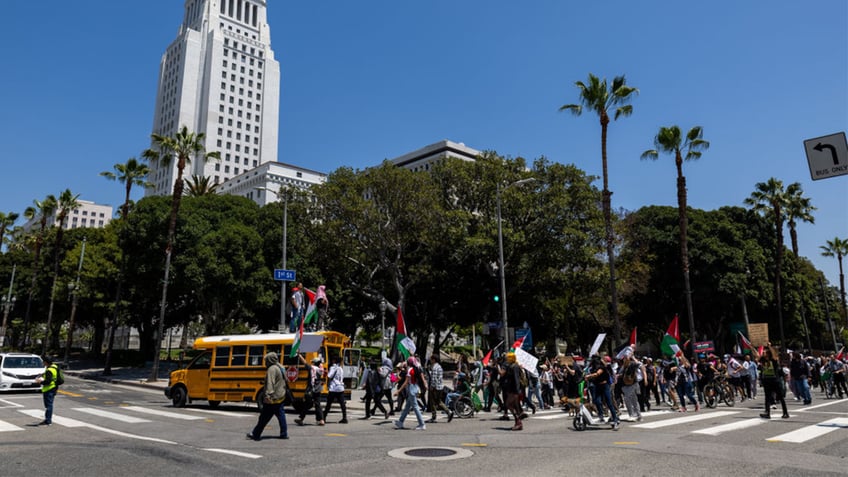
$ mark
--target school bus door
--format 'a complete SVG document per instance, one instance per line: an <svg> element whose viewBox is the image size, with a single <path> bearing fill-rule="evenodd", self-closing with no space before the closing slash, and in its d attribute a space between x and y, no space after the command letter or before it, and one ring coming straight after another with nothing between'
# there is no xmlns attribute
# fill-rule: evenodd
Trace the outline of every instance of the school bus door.
<svg viewBox="0 0 848 477"><path fill-rule="evenodd" d="M189 398L203 399L207 399L207 395L210 381L210 372L212 357L211 351L206 351L193 360L189 365L186 371L186 384Z"/></svg>

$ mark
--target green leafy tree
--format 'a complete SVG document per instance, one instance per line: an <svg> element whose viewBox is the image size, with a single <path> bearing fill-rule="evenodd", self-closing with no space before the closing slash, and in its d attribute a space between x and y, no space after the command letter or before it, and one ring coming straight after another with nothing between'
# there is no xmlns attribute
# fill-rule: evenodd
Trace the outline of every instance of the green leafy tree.
<svg viewBox="0 0 848 477"><path fill-rule="evenodd" d="M619 343L621 339L621 325L618 313L618 297L615 268L614 241L611 206L611 192L608 185L607 132L610 121L610 109L615 107L613 120L631 115L633 110L632 105L628 104L634 95L638 94L638 89L627 85L624 75L615 77L609 86L606 79L602 80L590 73L587 84L578 80L575 84L580 90L580 104L567 104L560 107L560 111L570 111L575 115L580 115L584 107L593 111L598 115L601 127L601 145L603 189L602 193L604 217L606 230L607 256L610 274L611 313L615 327L615 344Z"/></svg>
<svg viewBox="0 0 848 477"><path fill-rule="evenodd" d="M688 319L691 336L696 336L695 329L690 278L687 226L688 222L687 211L687 198L686 179L683 173L683 161L696 160L700 158L703 150L709 149L709 142L703 139L703 129L699 126L692 127L683 137L681 129L676 125L668 127L661 127L654 139L655 149L645 151L640 158L657 160L660 152L668 153L673 155L677 174L677 192L680 252Z"/></svg>
<svg viewBox="0 0 848 477"><path fill-rule="evenodd" d="M171 209L168 225L168 232L165 250L165 266L157 336L153 367L149 381L153 382L158 379L158 370L161 351L161 341L164 331L164 323L167 300L167 293L174 240L176 232L177 220L185 184L183 178L185 167L194 159L206 161L212 159L219 159L221 155L217 152L206 152L205 147L205 134L189 132L185 125L173 136L167 136L156 134L151 135L154 147L145 151L144 156L148 161L157 162L163 165L169 165L172 159L176 159L176 168L177 172L172 196Z"/></svg>
<svg viewBox="0 0 848 477"><path fill-rule="evenodd" d="M1 250L5 242L5 238L6 234L10 227L12 227L19 217L19 214L13 212L5 213L0 212L0 248Z"/></svg>
<svg viewBox="0 0 848 477"><path fill-rule="evenodd" d="M767 182L756 183L755 190L745 201L746 204L752 206L753 210L768 214L773 222L776 240L775 247L774 278L774 291L781 344L781 346L786 347L784 331L783 308L781 286L782 265L784 253L783 226L785 219L785 211L788 201L787 195L782 182L775 178L770 178Z"/></svg>
<svg viewBox="0 0 848 477"><path fill-rule="evenodd" d="M842 305L843 317L848 321L848 307L846 307L846 292L843 265L843 258L848 256L848 239L843 239L836 237L832 240L826 241L826 245L820 247L822 251L822 255L826 257L833 257L837 258L839 269L840 292Z"/></svg>
<svg viewBox="0 0 848 477"><path fill-rule="evenodd" d="M58 329L53 330L52 322L55 300L56 289L58 284L63 237L67 218L70 212L80 206L78 199L80 194L73 194L69 188L59 194L57 201L57 207L56 224L57 228L54 246L54 255L53 284L51 288L50 301L47 318L47 337L42 344L42 354L47 352L48 342L54 349L58 349L59 343L59 338Z"/></svg>
<svg viewBox="0 0 848 477"><path fill-rule="evenodd" d="M152 184L145 179L150 172L149 166L135 158L129 158L126 163L118 163L113 166L114 172L110 171L101 172L100 175L110 180L117 181L124 185L125 198L121 208L121 218L126 221L132 204L131 195L133 186L148 187ZM109 328L109 333L104 371L104 375L112 375L111 368L114 338L120 314L120 306L123 283L123 279L125 272L125 260L121 258L121 265L116 278L116 288L113 314Z"/></svg>
<svg viewBox="0 0 848 477"><path fill-rule="evenodd" d="M39 230L36 235L33 252L33 263L31 281L31 285L28 293L26 309L24 319L24 329L21 335L21 342L18 348L22 348L27 345L33 298L35 291L41 263L41 252L44 241L44 237L47 227L48 218L54 213L57 206L57 201L54 195L49 195L41 201L35 200L33 205L24 210L24 217L28 220L38 218L40 226Z"/></svg>

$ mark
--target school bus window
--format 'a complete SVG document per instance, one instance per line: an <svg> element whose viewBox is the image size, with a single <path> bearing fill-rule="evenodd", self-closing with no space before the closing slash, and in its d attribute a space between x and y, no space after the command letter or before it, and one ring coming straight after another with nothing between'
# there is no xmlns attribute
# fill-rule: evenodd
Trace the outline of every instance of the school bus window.
<svg viewBox="0 0 848 477"><path fill-rule="evenodd" d="M327 363L331 362L332 358L341 356L341 348L333 346L325 348L326 355L324 358L324 362Z"/></svg>
<svg viewBox="0 0 848 477"><path fill-rule="evenodd" d="M259 345L254 345L249 347L249 366L263 366L263 346Z"/></svg>
<svg viewBox="0 0 848 477"><path fill-rule="evenodd" d="M271 344L266 346L266 353L274 352L275 353L279 356L280 356L282 352L282 348L280 344Z"/></svg>
<svg viewBox="0 0 848 477"><path fill-rule="evenodd" d="M245 366L246 360L247 346L234 346L232 349L232 353L231 366Z"/></svg>
<svg viewBox="0 0 848 477"><path fill-rule="evenodd" d="M291 349L291 345L285 345L283 350L282 359L281 361L283 365L289 366L294 365L296 366L300 364L299 360L298 360L297 356L293 357L290 357Z"/></svg>
<svg viewBox="0 0 848 477"><path fill-rule="evenodd" d="M187 369L209 369L211 361L211 353L204 353L195 358L189 365Z"/></svg>
<svg viewBox="0 0 848 477"><path fill-rule="evenodd" d="M215 367L225 367L229 365L230 351L230 347L217 347L215 353Z"/></svg>

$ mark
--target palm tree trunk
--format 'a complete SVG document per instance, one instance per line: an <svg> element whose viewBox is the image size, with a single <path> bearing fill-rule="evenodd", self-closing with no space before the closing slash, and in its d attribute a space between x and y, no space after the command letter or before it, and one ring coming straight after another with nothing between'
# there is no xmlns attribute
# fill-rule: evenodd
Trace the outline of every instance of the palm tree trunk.
<svg viewBox="0 0 848 477"><path fill-rule="evenodd" d="M611 193L608 187L608 173L607 150L606 146L607 142L607 127L609 122L609 118L606 114L602 114L601 118L602 136L601 140L602 154L602 177L603 183L602 200L602 204L605 223L606 239L606 244L610 276L610 291L611 295L610 314L614 323L614 342L616 347L621 343L621 325L618 314L618 298L616 282L617 282L615 265L614 246L614 237L612 225L611 210Z"/></svg>
<svg viewBox="0 0 848 477"><path fill-rule="evenodd" d="M774 213L775 215L775 222L777 233L776 255L775 272L775 293L779 328L781 347L785 351L786 347L782 309L781 282L781 275L783 255L783 224L780 207L775 207Z"/></svg>
<svg viewBox="0 0 848 477"><path fill-rule="evenodd" d="M694 343L697 339L695 331L689 268L688 249L688 232L687 199L686 180L682 173L682 158L679 150L676 155L677 179L678 210L679 214L679 233L681 260L684 283L684 287L691 341L692 351L694 356Z"/></svg>
<svg viewBox="0 0 848 477"><path fill-rule="evenodd" d="M843 255L838 254L839 273L840 287L843 314L847 324L848 322L848 307L846 307L846 298L845 279L843 269Z"/></svg>

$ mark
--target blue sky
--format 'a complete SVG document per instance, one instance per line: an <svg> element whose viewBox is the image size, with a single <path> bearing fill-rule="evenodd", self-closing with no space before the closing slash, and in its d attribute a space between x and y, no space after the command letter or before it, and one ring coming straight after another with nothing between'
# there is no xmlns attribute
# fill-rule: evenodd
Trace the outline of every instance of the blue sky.
<svg viewBox="0 0 848 477"><path fill-rule="evenodd" d="M848 238L848 176L811 181L802 141L845 130L848 125L848 2L841 0L794 1L607 1L603 2L472 0L387 1L268 1L272 44L282 72L278 160L328 172L345 165L361 169L445 138L509 156L546 157L601 175L600 130L596 116L558 113L558 106L579 100L574 82L592 73L609 78L623 73L639 91L632 116L610 124L608 149L613 207L633 210L648 204L677 205L673 160L639 161L660 126L676 124L685 129L699 124L712 145L699 161L684 164L691 206L710 210L726 205L741 205L759 183L772 177L801 184L817 208L815 225L799 225L800 253L811 259L833 284L838 282L837 260L821 257L819 247L834 237ZM0 79L1 211L21 211L35 199L69 188L84 199L118 206L122 200L121 187L97 175L148 147L160 57L177 32L182 16L183 0L79 0L75 2L3 2L4 29L0 29L0 53L4 66Z"/></svg>

